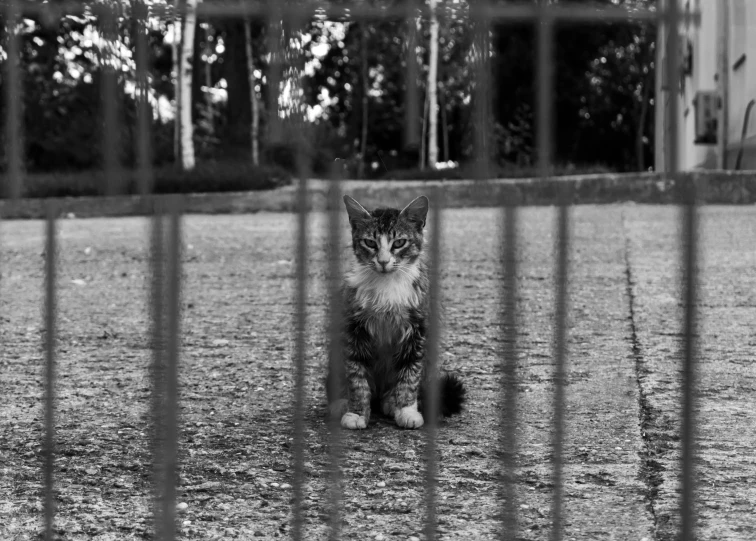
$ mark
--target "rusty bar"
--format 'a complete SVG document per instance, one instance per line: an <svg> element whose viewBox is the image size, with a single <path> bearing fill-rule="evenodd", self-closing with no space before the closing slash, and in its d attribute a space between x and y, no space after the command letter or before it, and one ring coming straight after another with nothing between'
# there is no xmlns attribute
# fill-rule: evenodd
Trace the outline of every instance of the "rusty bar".
<svg viewBox="0 0 756 541"><path fill-rule="evenodd" d="M516 485L517 481L517 440L516 436L518 397L517 364L517 259L518 245L517 230L518 210L516 203L509 201L504 211L504 228L503 259L504 267L503 292L503 354L502 365L503 379L502 386L503 396L502 403L501 458L503 475L501 491L502 509L502 527L499 538L503 541L516 541L518 531L518 506Z"/></svg>
<svg viewBox="0 0 756 541"><path fill-rule="evenodd" d="M406 46L405 96L405 122L404 145L405 149L410 150L420 149L420 138L418 128L418 124L420 116L419 109L417 53L417 31L415 19L417 11L417 0L406 0L404 10L404 16L407 27Z"/></svg>
<svg viewBox="0 0 756 541"><path fill-rule="evenodd" d="M103 31L102 40L102 47L100 51L101 73L101 94L103 131L102 144L104 174L105 178L104 193L110 196L118 194L121 188L121 174L118 155L120 144L118 114L117 64L121 61L116 51L120 42L117 29L117 16L112 5L103 4L98 6Z"/></svg>
<svg viewBox="0 0 756 541"><path fill-rule="evenodd" d="M491 103L490 42L489 36L490 28L490 21L486 18L484 8L489 7L489 2L485 0L478 0L471 5L481 8L477 11L473 24L475 29L474 40L477 56L475 64L475 73L476 77L474 98L475 124L475 177L479 180L488 179L491 173L490 168L491 163L490 148Z"/></svg>
<svg viewBox="0 0 756 541"><path fill-rule="evenodd" d="M326 395L332 398L329 402L336 401L341 394L344 380L343 347L342 333L343 319L343 308L341 285L342 230L341 213L342 204L341 179L344 172L337 161L332 168L328 199L328 224L326 240L329 265L328 269L329 303L329 371L330 377L326 384L330 386ZM340 465L343 452L340 416L329 412L329 438L330 472L329 506L330 510L329 521L329 541L337 541L341 536L341 511L342 499L341 482L342 478Z"/></svg>
<svg viewBox="0 0 756 541"><path fill-rule="evenodd" d="M153 175L151 165L151 134L152 112L149 100L149 86L147 74L149 60L146 27L148 20L148 9L143 0L139 0L135 5L134 18L136 58L137 110L137 126L135 147L137 151L138 191L142 196L146 196L151 192L153 184Z"/></svg>
<svg viewBox="0 0 756 541"><path fill-rule="evenodd" d="M310 5L286 5L280 8L281 16L288 19L291 15L309 17L316 13L329 19L377 19L400 19L406 17L406 2L397 2L390 6L364 4L360 5L325 5L315 1ZM606 4L602 5L579 5L569 4L553 4L548 8L554 19L577 21L625 22L632 21L655 21L661 18L668 18L661 10L639 9L630 10L621 5ZM236 3L204 2L197 5L197 15L203 17L264 17L270 15L270 6L263 3L240 2ZM538 5L524 3L498 3L482 9L482 15L491 21L525 21L535 19L538 15ZM22 13L26 16L33 16L43 11L48 11L58 18L64 14L81 15L85 13L86 5L76 0L70 0L54 4L24 3ZM679 21L699 24L701 16L699 10L679 15ZM155 5L153 8L155 17L170 17L173 7L166 5ZM428 6L418 6L418 15L428 17Z"/></svg>
<svg viewBox="0 0 756 541"><path fill-rule="evenodd" d="M56 365L55 354L56 332L56 260L57 256L56 227L56 206L51 200L45 203L46 211L45 283L45 388L44 484L44 541L51 541L55 538L53 529L55 512L54 482L55 422L55 387Z"/></svg>
<svg viewBox="0 0 756 541"><path fill-rule="evenodd" d="M439 371L438 367L440 351L441 322L440 318L441 302L441 268L443 264L441 257L441 244L443 207L444 205L443 192L440 187L434 187L431 193L430 207L433 211L433 218L431 222L431 232L429 256L429 307L430 317L426 347L426 356L427 370L425 399L428 403L423 406L425 415L426 437L425 457L426 461L425 482L425 505L426 509L425 538L431 540L436 538L437 530L436 502L437 496L437 443L439 408Z"/></svg>
<svg viewBox="0 0 756 541"><path fill-rule="evenodd" d="M153 432L151 436L153 471L153 511L156 539L161 540L165 538L164 532L171 528L172 523L166 524L163 518L163 485L164 471L162 442L165 435L164 426L163 404L165 392L165 378L164 299L165 269L164 258L164 212L160 205L160 200L154 200L154 215L151 222L151 270L151 287L149 293L149 303L151 311L151 336L152 358L151 372L152 380L152 410Z"/></svg>
<svg viewBox="0 0 756 541"><path fill-rule="evenodd" d="M282 135L281 119L279 117L279 89L281 81L282 59L282 46L281 42L283 38L282 25L283 9L281 0L270 0L266 13L269 18L268 24L267 41L268 52L270 57L267 76L268 124L267 128L270 143L280 142Z"/></svg>
<svg viewBox="0 0 756 541"><path fill-rule="evenodd" d="M6 144L8 165L7 174L7 183L2 194L7 198L15 199L21 196L22 178L22 167L23 161L21 124L22 114L22 103L20 91L19 58L19 47L16 27L18 23L19 9L17 0L7 0L6 9L7 58L6 62L7 70L7 81L5 85L6 109L7 113L6 130Z"/></svg>

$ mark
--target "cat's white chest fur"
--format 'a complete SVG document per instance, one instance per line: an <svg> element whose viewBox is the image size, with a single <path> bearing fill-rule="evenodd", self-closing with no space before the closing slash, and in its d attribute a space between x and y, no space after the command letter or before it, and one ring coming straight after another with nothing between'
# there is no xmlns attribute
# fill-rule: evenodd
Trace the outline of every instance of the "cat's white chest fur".
<svg viewBox="0 0 756 541"><path fill-rule="evenodd" d="M355 289L355 300L361 309L377 313L402 312L408 309L417 307L420 303L419 294L413 283L420 277L420 270L417 265L411 265L390 273L379 273L367 267L357 265L346 274L346 282L348 286Z"/></svg>

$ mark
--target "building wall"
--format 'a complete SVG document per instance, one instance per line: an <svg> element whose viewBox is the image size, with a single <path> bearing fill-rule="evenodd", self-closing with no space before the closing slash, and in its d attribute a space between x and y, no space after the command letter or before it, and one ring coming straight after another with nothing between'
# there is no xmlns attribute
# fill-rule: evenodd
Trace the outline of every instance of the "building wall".
<svg viewBox="0 0 756 541"><path fill-rule="evenodd" d="M670 128L668 117L669 99L678 100L679 141L677 166L679 170L723 167L734 169L740 147L745 114L749 103L756 98L756 0L663 0L679 2L681 13L700 12L700 22L679 25L680 44L686 48L688 43L692 46L692 72L684 77L677 73L671 85L662 66L657 66L657 78L663 81L657 85L657 99L656 118L657 134L664 133L663 137L657 137L656 170L670 170L667 148ZM696 115L695 98L698 91L716 91L725 101L725 107L720 111L718 140L716 144L696 144ZM743 152L741 169L756 168L756 106L754 106L746 132L746 143L753 147ZM658 42L658 61L666 62L666 38L671 28L662 28Z"/></svg>

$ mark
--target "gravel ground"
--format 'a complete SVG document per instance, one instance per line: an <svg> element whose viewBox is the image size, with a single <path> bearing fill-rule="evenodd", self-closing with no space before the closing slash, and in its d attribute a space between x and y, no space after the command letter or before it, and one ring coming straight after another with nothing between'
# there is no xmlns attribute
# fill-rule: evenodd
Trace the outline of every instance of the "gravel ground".
<svg viewBox="0 0 756 541"><path fill-rule="evenodd" d="M673 539L678 491L680 328L678 225L676 208L612 205L574 208L565 458L565 539ZM238 216L190 216L185 219L181 381L179 501L188 504L178 517L182 539L237 539L288 537L290 529L291 472L292 352L294 214L264 213ZM60 221L56 481L58 496L56 529L61 539L139 539L150 536L150 462L148 434L148 222L140 218ZM756 428L752 416L756 375L752 360L756 282L753 207L706 207L702 221L699 477L700 539L753 539L756 524L754 487ZM467 412L444 422L439 430L439 539L493 539L498 529L497 432L500 415L500 308L499 217L493 209L456 209L445 212L444 237L445 332L442 363L462 376L470 390ZM0 539L32 539L41 528L41 450L43 225L39 221L0 223L0 426ZM553 208L534 207L521 209L521 250L518 280L520 306L518 536L529 541L548 538L552 487L549 444L552 433ZM422 539L424 431L402 431L376 417L367 431L347 434L343 476L345 537L352 539ZM315 214L310 229L307 359L306 538L319 540L326 536L328 440L323 420L323 376L325 311L323 215Z"/></svg>

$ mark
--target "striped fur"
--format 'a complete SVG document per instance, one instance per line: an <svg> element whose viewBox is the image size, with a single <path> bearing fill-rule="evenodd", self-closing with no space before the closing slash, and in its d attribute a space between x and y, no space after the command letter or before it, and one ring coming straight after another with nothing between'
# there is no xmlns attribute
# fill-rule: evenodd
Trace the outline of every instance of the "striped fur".
<svg viewBox="0 0 756 541"><path fill-rule="evenodd" d="M394 209L379 209L369 212L347 195L345 201L352 229L352 243L356 261L344 280L343 380L339 381L329 372L327 388L331 414L341 418L341 425L349 430L367 428L372 408L377 408L384 414L393 417L398 426L417 429L425 422L418 405L425 376L425 344L428 320L428 273L423 251L423 231L428 208L428 199L420 196L401 211ZM442 412L447 414L460 412L465 389L455 377L446 375L441 386Z"/></svg>

